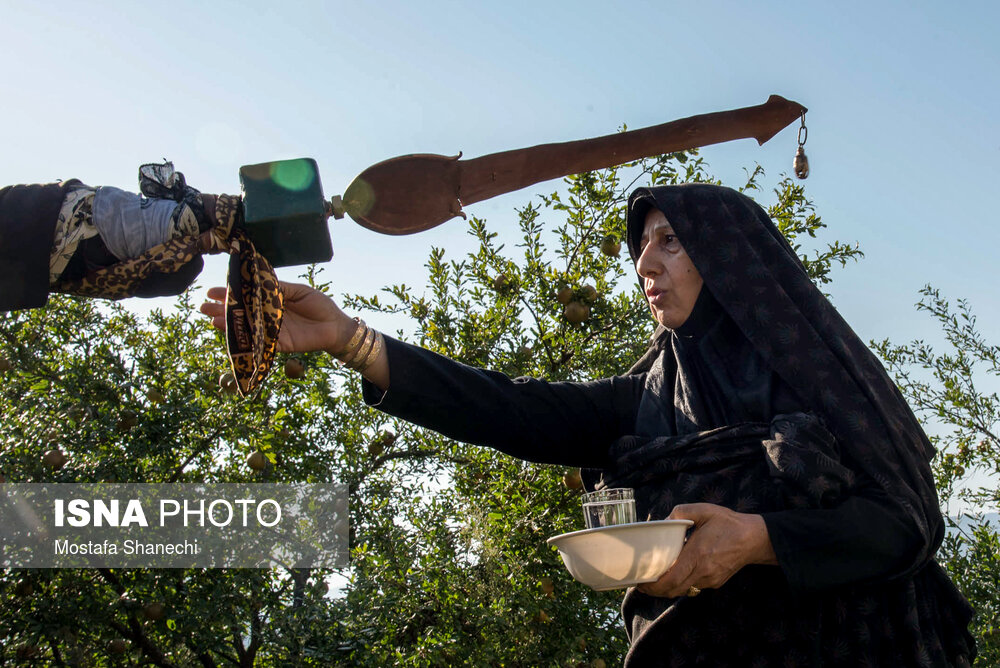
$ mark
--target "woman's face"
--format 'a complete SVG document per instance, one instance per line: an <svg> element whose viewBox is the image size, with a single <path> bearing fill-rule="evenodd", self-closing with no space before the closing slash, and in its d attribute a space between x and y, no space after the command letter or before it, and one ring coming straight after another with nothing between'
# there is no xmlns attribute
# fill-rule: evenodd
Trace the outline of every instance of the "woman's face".
<svg viewBox="0 0 1000 668"><path fill-rule="evenodd" d="M659 323L672 330L680 327L690 315L702 287L703 280L675 235L672 227L662 212L654 208L646 216L640 244L641 252L636 264L636 270L642 279L644 290L654 316Z"/></svg>

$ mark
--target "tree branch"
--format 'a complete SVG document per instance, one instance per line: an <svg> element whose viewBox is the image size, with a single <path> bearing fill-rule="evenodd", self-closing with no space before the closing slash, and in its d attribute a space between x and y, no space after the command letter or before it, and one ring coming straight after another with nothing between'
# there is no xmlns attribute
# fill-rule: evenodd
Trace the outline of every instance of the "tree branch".
<svg viewBox="0 0 1000 668"><path fill-rule="evenodd" d="M108 625L124 637L131 638L134 643L141 648L152 663L163 668L173 668L174 664L167 662L162 652L145 634L142 627L130 612L126 611L127 628L112 619L107 620ZM109 568L100 568L99 572L106 581L120 597L126 590L120 579Z"/></svg>
<svg viewBox="0 0 1000 668"><path fill-rule="evenodd" d="M221 427L204 439L185 459L175 470L167 480L166 483L173 483L179 478L188 464L205 452L222 433ZM229 415L224 417L231 417L233 413L230 411Z"/></svg>
<svg viewBox="0 0 1000 668"><path fill-rule="evenodd" d="M467 464L472 461L466 458L450 456L442 453L441 449L426 449L424 450L409 450L389 453L382 455L376 459L372 469L376 469L384 463L391 460L398 459L411 459L435 457L457 464Z"/></svg>
<svg viewBox="0 0 1000 668"><path fill-rule="evenodd" d="M217 668L217 665L210 655L206 653L197 653L196 651L196 656L201 663L205 668Z"/></svg>
<svg viewBox="0 0 1000 668"><path fill-rule="evenodd" d="M251 641L247 651L248 663L245 664L245 668L253 668L254 661L257 653L263 641L261 631L261 622L259 614L257 610L253 610L251 620Z"/></svg>

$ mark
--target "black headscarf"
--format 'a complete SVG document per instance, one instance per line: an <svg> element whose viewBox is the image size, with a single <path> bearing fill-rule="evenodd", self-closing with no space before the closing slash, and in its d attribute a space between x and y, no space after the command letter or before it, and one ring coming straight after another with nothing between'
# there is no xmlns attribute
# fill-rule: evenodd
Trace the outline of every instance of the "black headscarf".
<svg viewBox="0 0 1000 668"><path fill-rule="evenodd" d="M761 207L737 191L713 185L693 184L636 190L629 199L627 218L628 247L633 260L637 260L646 214L654 207L664 214L704 281L689 318L674 330L658 327L648 351L630 372L646 374L634 434L621 437L609 449L610 466L586 477L593 484L635 488L638 515L661 520L678 503L702 501L764 516L773 540L787 552L822 528L810 524L814 508L839 509L838 520L862 523L868 533L858 555L845 548L844 563L817 573L793 560L782 569L746 565L721 588L678 599L651 597L630 589L621 606L631 644L625 665L804 665L967 666L975 655L975 644L967 628L973 612L932 556L943 536L943 523L929 465L934 449L883 367L810 280L801 261ZM849 536L856 526L826 527Z"/></svg>
<svg viewBox="0 0 1000 668"><path fill-rule="evenodd" d="M739 346L744 368L754 368L753 356L761 359L764 371L755 372L758 392L769 393L772 409L805 411L819 416L838 442L844 464L868 475L916 526L924 540L907 572L914 571L931 559L943 536L943 522L929 462L935 452L915 417L884 368L809 278L801 261L762 208L745 195L729 188L702 183L638 189L629 197L627 219L628 247L633 260L637 260L646 213L654 207L664 213L705 283L691 319L674 332L658 327L649 350L631 371L672 374L698 385L703 355L687 355L685 340L696 341L707 323L721 311L739 332L729 338ZM677 425L673 407L678 395L678 384L665 382L664 387L674 387L675 398L660 397L661 423L674 419L674 426L662 425L670 435L719 426L729 420L723 413L719 424ZM710 378L708 395L736 395ZM744 419L769 420L750 404ZM648 407L640 407L640 424L651 419ZM674 346L674 355L659 355L666 346ZM666 358L670 369L654 363ZM756 405L768 411L766 398ZM706 414L718 413L709 406Z"/></svg>

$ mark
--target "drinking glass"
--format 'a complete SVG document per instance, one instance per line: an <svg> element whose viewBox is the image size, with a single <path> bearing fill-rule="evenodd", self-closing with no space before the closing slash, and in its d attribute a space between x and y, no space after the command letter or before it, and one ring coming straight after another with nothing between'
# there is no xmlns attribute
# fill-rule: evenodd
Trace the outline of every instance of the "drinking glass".
<svg viewBox="0 0 1000 668"><path fill-rule="evenodd" d="M636 512L633 488L611 488L583 494L583 506L586 526L588 529L636 522Z"/></svg>

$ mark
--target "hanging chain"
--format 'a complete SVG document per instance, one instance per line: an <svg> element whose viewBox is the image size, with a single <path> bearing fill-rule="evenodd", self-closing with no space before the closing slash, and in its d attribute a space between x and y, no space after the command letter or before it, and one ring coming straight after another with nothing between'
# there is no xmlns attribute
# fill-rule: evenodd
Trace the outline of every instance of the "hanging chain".
<svg viewBox="0 0 1000 668"><path fill-rule="evenodd" d="M808 177L809 171L809 162L804 150L804 146L808 137L808 129L805 123L805 110L801 115L801 125L798 132L798 147L793 160L793 170L798 179L804 179Z"/></svg>

